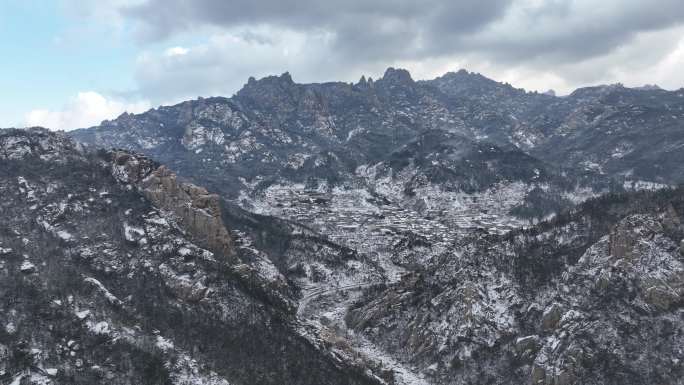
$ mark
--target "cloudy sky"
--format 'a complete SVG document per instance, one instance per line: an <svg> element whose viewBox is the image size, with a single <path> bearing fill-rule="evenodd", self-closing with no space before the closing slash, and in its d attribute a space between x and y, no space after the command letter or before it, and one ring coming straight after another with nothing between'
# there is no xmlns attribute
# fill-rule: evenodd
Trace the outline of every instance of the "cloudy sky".
<svg viewBox="0 0 684 385"><path fill-rule="evenodd" d="M561 95L581 86L620 82L632 86L654 83L673 90L684 86L684 8L679 0L299 0L1 0L0 5L0 127L38 125L59 129L70 129L92 125L126 111L139 112L161 104L168 104L199 96L232 95L252 76L258 77L289 71L297 82L355 81L363 75L379 78L388 66L408 68L415 79L426 79L463 68L531 90L555 89Z"/></svg>

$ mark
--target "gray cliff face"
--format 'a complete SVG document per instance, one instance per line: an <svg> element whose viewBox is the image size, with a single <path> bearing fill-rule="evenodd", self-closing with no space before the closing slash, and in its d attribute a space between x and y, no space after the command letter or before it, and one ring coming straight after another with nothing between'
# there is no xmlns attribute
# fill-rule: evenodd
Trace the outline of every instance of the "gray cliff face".
<svg viewBox="0 0 684 385"><path fill-rule="evenodd" d="M150 160L146 158L119 151L112 154L112 174L121 183L137 186L144 195L156 206L175 214L181 226L188 231L189 235L204 247L226 258L234 257L235 249L229 232L223 222L221 214L220 199L218 195L208 193L206 189L191 184L178 181L176 175L164 166L157 166Z"/></svg>

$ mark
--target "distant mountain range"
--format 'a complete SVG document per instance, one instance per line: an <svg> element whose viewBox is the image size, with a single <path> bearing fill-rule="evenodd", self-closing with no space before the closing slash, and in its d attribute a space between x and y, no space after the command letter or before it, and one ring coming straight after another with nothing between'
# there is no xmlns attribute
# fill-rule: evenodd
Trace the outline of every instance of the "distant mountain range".
<svg viewBox="0 0 684 385"><path fill-rule="evenodd" d="M563 98L528 92L463 70L428 81L414 81L406 70L389 68L381 79L375 81L363 78L356 84L341 83L295 84L288 73L257 80L252 79L234 97L201 99L152 110L139 115L127 114L99 126L70 133L79 141L105 147L120 147L148 153L164 163L174 165L181 173L199 163L210 173L212 168L231 171L211 178L243 177L249 180L257 176L298 181L311 176L331 181L344 179L360 165L374 165L428 131L438 130L480 142L518 149L558 170L570 170L576 173L588 172L624 180L640 180L674 185L684 181L684 133L681 129L681 120L684 116L684 90L668 91L652 88L632 89L617 85L582 88Z"/></svg>

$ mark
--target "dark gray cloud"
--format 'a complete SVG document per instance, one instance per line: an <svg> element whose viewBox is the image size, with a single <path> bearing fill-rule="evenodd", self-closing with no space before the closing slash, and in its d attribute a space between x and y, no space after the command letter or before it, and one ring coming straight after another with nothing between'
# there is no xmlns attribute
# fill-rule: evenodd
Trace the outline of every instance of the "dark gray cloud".
<svg viewBox="0 0 684 385"><path fill-rule="evenodd" d="M439 28L447 24L450 31L469 31L477 28L501 15L513 0L467 0L453 1L431 0L416 1L408 0L335 0L331 1L309 0L199 0L195 1L175 0L150 0L142 4L126 7L123 11L128 15L138 19L146 26L146 30L151 36L162 37L203 24L210 24L223 27L259 24L272 24L299 30L322 29L336 30L341 27L357 26L354 33L372 38L372 34L366 33L366 29L390 22L396 22L408 25L418 22L429 28L433 25Z"/></svg>
<svg viewBox="0 0 684 385"><path fill-rule="evenodd" d="M502 62L519 62L546 55L549 62L561 60L579 60L604 54L628 42L639 32L666 28L684 21L684 7L681 0L610 0L544 1L522 0L305 0L194 0L149 0L141 4L124 8L121 12L136 22L139 31L146 39L161 39L207 26L223 28L248 27L258 25L266 25L311 33L330 33L332 51L357 60L399 60L459 54L482 53Z"/></svg>
<svg viewBox="0 0 684 385"><path fill-rule="evenodd" d="M514 0L462 0L458 1L430 0L417 1L405 0L347 0L331 1L309 0L298 1L288 0L235 0L231 1L213 0L186 1L182 0L150 0L142 4L123 9L124 14L136 21L140 35L146 39L162 39L181 32L191 31L206 26L229 28L266 25L311 33L329 33L331 37L330 43L334 51L347 55L352 53L357 59L404 58L437 53L438 46L450 47L463 36L476 32L504 15Z"/></svg>
<svg viewBox="0 0 684 385"><path fill-rule="evenodd" d="M137 43L127 48L138 49L131 77L133 85L115 94L103 92L116 99L110 100L94 92L81 93L59 110L33 110L25 120L58 127L84 125L83 119L101 119L124 109L140 109L150 105L166 104L198 96L229 95L238 90L250 76L260 77L289 71L297 82L356 81L362 74L376 78L389 66L408 68L415 79L428 79L462 68L480 72L494 79L541 92L553 87L563 95L580 86L619 82L632 86L655 83L673 90L684 85L684 7L680 0L297 0L59 0L68 15L79 19L75 31L88 34L88 26L111 28L113 39L125 45L137 36Z"/></svg>
<svg viewBox="0 0 684 385"><path fill-rule="evenodd" d="M657 0L646 2L640 0L566 1L546 1L542 6L530 8L517 7L515 13L510 14L486 33L472 36L462 48L467 51L483 52L489 54L492 59L509 62L522 62L535 60L541 57L543 63L565 62L569 60L582 60L607 54L631 42L637 34L650 31L661 30L684 23L684 4L679 0Z"/></svg>
<svg viewBox="0 0 684 385"><path fill-rule="evenodd" d="M463 67L531 89L557 88L566 93L576 86L619 81L631 84L660 82L671 88L681 87L684 77L677 69L684 61L684 7L680 0L437 0L114 0L109 2L89 0L97 14L118 20L135 31L142 51L136 68L137 96L149 99L155 104L200 95L229 94L237 90L249 76L262 76L290 71L297 81L356 80L362 74L378 77L387 66L406 66L419 78L431 77ZM183 46L170 55L160 51L160 47ZM80 5L84 0L66 0Z"/></svg>

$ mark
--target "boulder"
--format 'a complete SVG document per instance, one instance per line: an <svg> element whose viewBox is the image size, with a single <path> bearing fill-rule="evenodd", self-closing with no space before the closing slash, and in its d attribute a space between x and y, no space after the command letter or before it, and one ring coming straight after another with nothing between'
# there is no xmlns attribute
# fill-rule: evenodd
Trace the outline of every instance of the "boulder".
<svg viewBox="0 0 684 385"><path fill-rule="evenodd" d="M541 347L541 341L538 335L531 335L524 337L518 338L515 343L515 348L519 355L529 354L534 355Z"/></svg>
<svg viewBox="0 0 684 385"><path fill-rule="evenodd" d="M20 271L24 274L31 274L36 273L37 270L35 265L32 263L28 261L24 261L21 265L20 267Z"/></svg>
<svg viewBox="0 0 684 385"><path fill-rule="evenodd" d="M567 369L563 369L565 370L560 370L555 376L553 384L558 385L571 385L575 383L576 377L572 371Z"/></svg>
<svg viewBox="0 0 684 385"><path fill-rule="evenodd" d="M677 303L680 299L678 294L670 289L663 287L657 286L653 286L648 288L645 292L645 296L646 302L661 311L666 311L670 308L673 303Z"/></svg>
<svg viewBox="0 0 684 385"><path fill-rule="evenodd" d="M544 385L546 381L546 372L545 368L535 363L532 368L531 375L531 384L534 385Z"/></svg>
<svg viewBox="0 0 684 385"><path fill-rule="evenodd" d="M547 331L552 330L556 328L560 320L563 313L563 308L558 303L554 303L548 307L544 312L542 316L542 321L541 325L542 329Z"/></svg>

